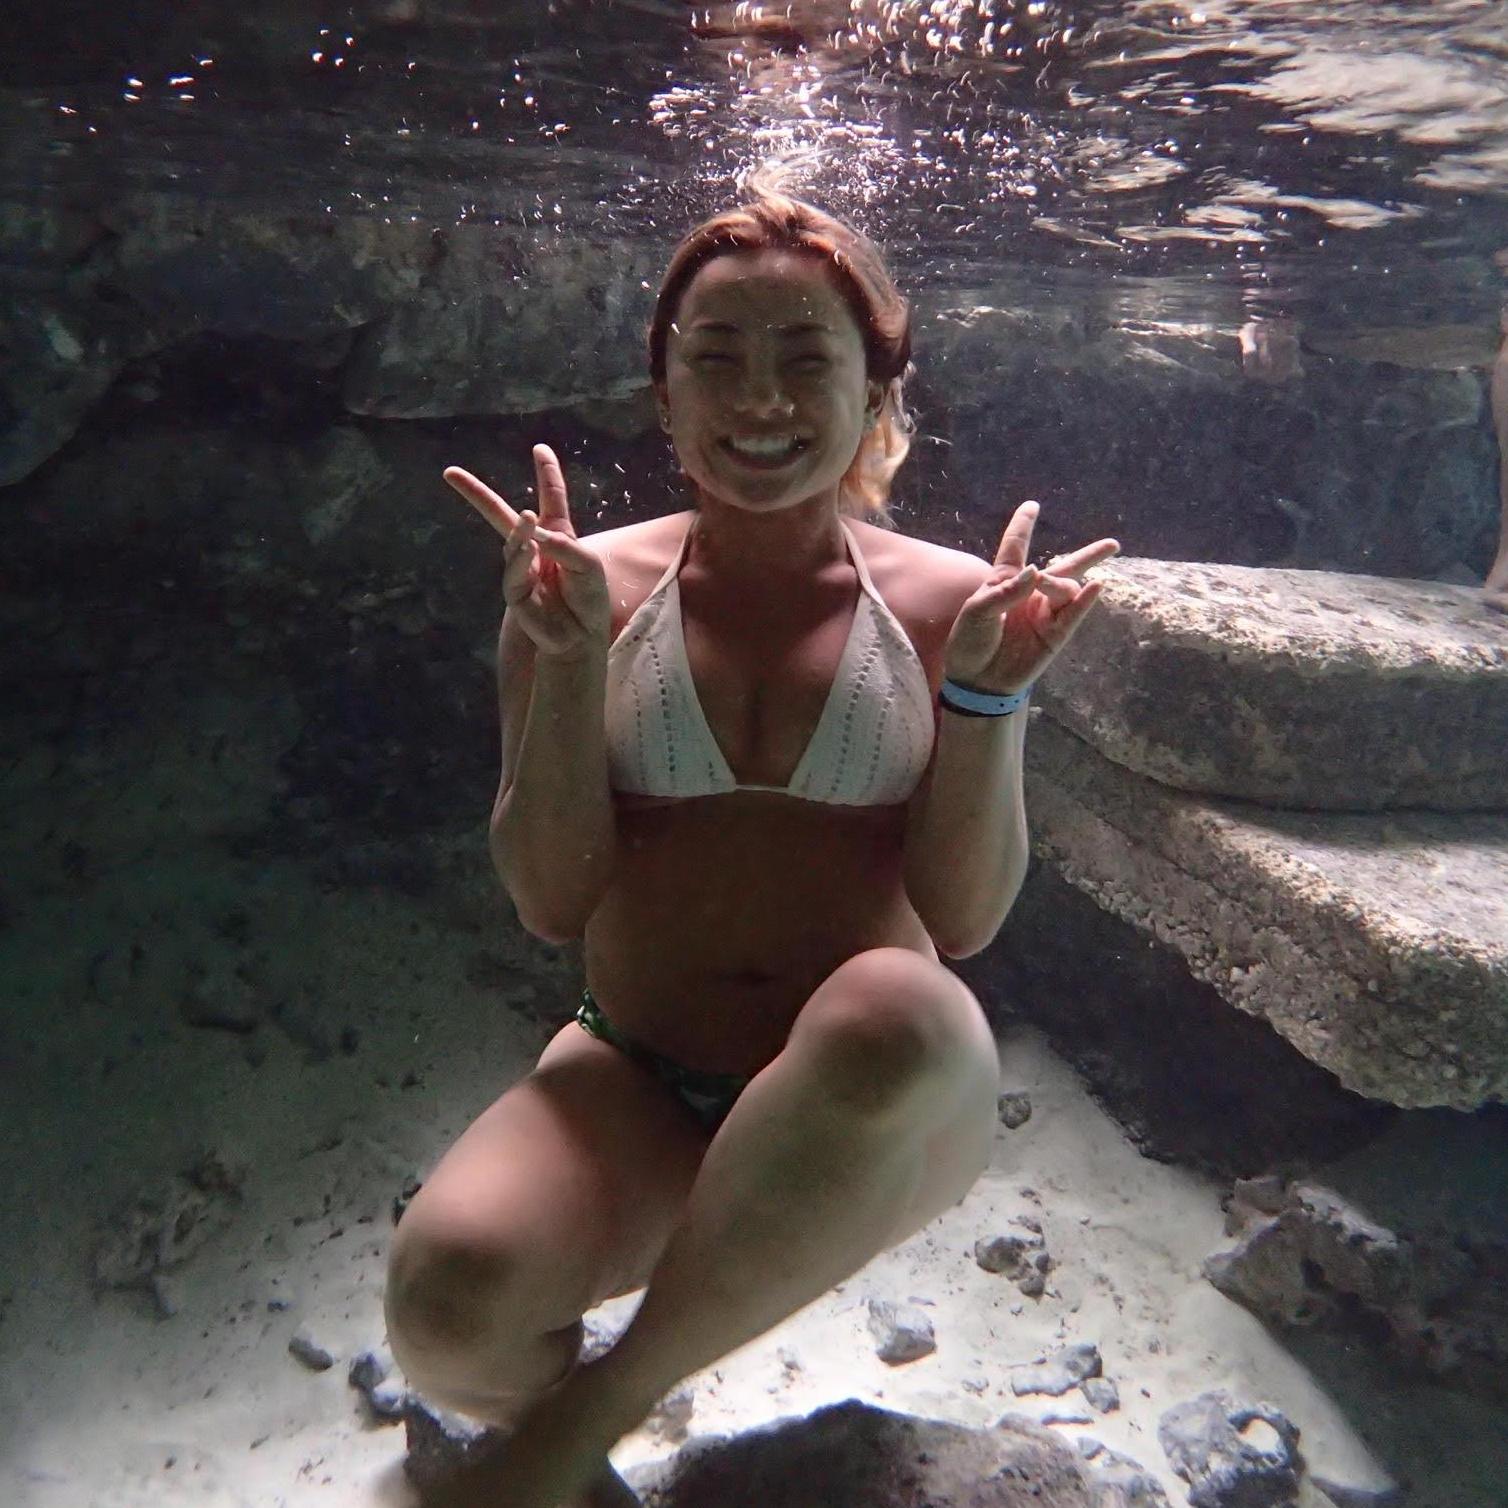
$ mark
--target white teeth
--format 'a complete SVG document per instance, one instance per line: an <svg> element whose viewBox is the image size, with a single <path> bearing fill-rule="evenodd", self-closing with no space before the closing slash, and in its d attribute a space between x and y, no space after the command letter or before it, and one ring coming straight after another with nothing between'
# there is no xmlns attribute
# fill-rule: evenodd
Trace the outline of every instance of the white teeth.
<svg viewBox="0 0 1508 1508"><path fill-rule="evenodd" d="M762 458L770 458L787 453L795 449L800 442L793 437L779 440L743 440L731 439L727 442L733 449Z"/></svg>

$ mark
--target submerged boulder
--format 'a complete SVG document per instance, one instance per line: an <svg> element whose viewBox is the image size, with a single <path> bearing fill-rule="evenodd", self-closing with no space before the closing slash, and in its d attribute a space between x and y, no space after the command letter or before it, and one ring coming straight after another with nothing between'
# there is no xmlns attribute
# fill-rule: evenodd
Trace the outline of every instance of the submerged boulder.
<svg viewBox="0 0 1508 1508"><path fill-rule="evenodd" d="M1277 1200L1249 1198L1250 1186L1238 1181L1226 1224L1236 1244L1205 1259L1203 1274L1220 1292L1267 1320L1291 1327L1337 1329L1371 1338L1407 1363L1487 1397L1508 1398L1508 1318L1500 1298L1508 1289L1508 1245L1465 1230L1435 1229L1405 1233L1392 1230L1332 1189L1309 1181L1291 1183Z"/></svg>
<svg viewBox="0 0 1508 1508"><path fill-rule="evenodd" d="M1240 1403L1224 1390L1205 1393L1165 1411L1158 1424L1158 1438L1172 1466L1189 1485L1190 1508L1291 1508L1305 1467L1298 1449L1300 1431L1272 1403Z"/></svg>
<svg viewBox="0 0 1508 1508"><path fill-rule="evenodd" d="M733 1504L758 1504L762 1508L895 1508L925 1503L934 1508L1098 1508L1104 1500L1096 1475L1058 1435L1023 1418L1008 1415L986 1430L885 1410L851 1400L734 1436L695 1440L670 1461L630 1470L626 1478L648 1508L724 1508Z"/></svg>
<svg viewBox="0 0 1508 1508"><path fill-rule="evenodd" d="M705 1435L691 1439L666 1456L629 1469L624 1477L645 1508L813 1508L918 1508L1166 1508L1167 1500L1157 1479L1132 1459L1101 1448L1090 1459L1053 1431L1021 1415L1007 1414L982 1429L880 1408L852 1399L732 1435ZM402 1404L408 1446L402 1467L411 1482L425 1494L441 1488L458 1470L489 1455L506 1439L506 1431L436 1408L410 1391Z"/></svg>

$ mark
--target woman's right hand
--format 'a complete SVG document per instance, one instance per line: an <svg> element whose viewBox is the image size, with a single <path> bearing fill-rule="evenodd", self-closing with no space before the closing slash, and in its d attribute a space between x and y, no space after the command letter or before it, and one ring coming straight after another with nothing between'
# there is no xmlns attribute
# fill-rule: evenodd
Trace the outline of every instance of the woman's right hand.
<svg viewBox="0 0 1508 1508"><path fill-rule="evenodd" d="M503 589L506 605L542 655L563 658L579 657L607 644L611 623L611 600L601 559L578 541L569 514L568 499L560 463L550 447L538 443L533 450L541 509L538 515L529 509L518 514L499 496L469 472L454 466L445 469L444 480L471 504L506 541Z"/></svg>

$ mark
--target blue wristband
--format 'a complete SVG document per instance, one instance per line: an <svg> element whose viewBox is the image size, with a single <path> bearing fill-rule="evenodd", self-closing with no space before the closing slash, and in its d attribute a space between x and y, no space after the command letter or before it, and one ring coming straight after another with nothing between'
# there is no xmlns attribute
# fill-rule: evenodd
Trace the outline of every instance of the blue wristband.
<svg viewBox="0 0 1508 1508"><path fill-rule="evenodd" d="M1017 692L1004 695L980 692L961 685L945 677L938 696L941 705L948 709L978 716L1002 716L1016 711L1028 701L1034 682Z"/></svg>

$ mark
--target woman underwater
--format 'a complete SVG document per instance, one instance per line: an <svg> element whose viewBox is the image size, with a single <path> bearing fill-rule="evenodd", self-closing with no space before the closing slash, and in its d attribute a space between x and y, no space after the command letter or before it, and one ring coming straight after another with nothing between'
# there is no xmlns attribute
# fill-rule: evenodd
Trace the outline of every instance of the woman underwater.
<svg viewBox="0 0 1508 1508"><path fill-rule="evenodd" d="M993 562L897 533L884 506L912 429L901 398L910 352L910 311L868 239L804 202L766 192L692 230L673 254L648 332L653 390L696 507L579 539L560 466L548 446L534 447L540 511L519 511L459 467L444 476L506 540L499 661L503 772L490 830L493 858L526 928L551 942L584 939L583 1006L521 1079L461 1134L408 1207L394 1237L385 1307L392 1350L413 1386L440 1404L512 1430L498 1450L447 1485L443 1502L517 1508L634 1503L606 1454L675 1384L763 1334L963 1199L988 1163L997 1121L999 1057L978 999L938 956L965 957L988 945L1016 896L1029 863L1021 775L1028 690L1094 606L1101 587L1084 576L1119 550L1106 538L1038 567L1027 564L1038 505L1023 502L1008 520ZM612 1350L582 1365L583 1312L646 1287L640 1309Z"/></svg>

